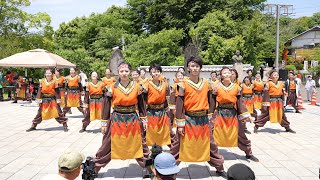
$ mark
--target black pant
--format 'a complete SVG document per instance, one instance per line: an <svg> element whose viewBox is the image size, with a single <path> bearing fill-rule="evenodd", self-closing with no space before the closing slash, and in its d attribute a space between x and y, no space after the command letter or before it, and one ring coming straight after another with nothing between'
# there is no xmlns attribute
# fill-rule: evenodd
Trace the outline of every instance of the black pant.
<svg viewBox="0 0 320 180"><path fill-rule="evenodd" d="M0 88L0 101L3 101L4 97L3 96L3 88Z"/></svg>

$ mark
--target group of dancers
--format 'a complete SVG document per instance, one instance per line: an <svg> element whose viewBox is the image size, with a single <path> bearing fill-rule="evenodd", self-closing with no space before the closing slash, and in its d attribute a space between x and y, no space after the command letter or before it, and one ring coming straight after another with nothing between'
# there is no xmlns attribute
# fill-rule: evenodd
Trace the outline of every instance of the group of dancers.
<svg viewBox="0 0 320 180"><path fill-rule="evenodd" d="M54 118L63 125L65 131L68 131L66 114L71 107L76 107L84 114L83 125L80 133L84 132L91 121L100 120L103 137L102 144L97 153L94 161L97 173L113 159L136 159L140 167L145 167L145 160L149 157L150 153L148 146L155 144L168 147L178 162L207 162L216 169L219 176L226 176L223 165L224 157L218 152L218 147L239 147L245 154L246 158L255 162L260 161L253 154L251 147L251 141L247 138L246 133L250 133L246 127L246 122L252 119L251 115L256 118L254 122L254 132L257 133L259 127L263 127L267 121L278 123L285 128L287 132L294 133L285 115L283 105L283 96L289 93L292 102L294 99L290 93L294 93L294 82L291 78L286 85L279 81L279 74L274 70L270 71L269 81L264 83L258 74L253 78L249 76L245 77L242 84L238 79L236 70L224 67L218 72L212 72L210 80L201 77L200 74L203 63L201 59L196 57L190 57L187 62L188 77L184 76L184 68L179 69L174 80L174 84L170 85L163 75L161 66L156 64L149 66L150 79L145 77L146 70L134 71L139 75L131 78L131 66L125 62L120 63L118 67L119 78L111 77L111 70L106 68L106 77L100 78L96 72L91 72L91 80L85 89L81 85L79 76L75 73L75 69L71 67L69 76L63 78L60 71L47 69L45 75L45 79L41 79L37 97L39 105L38 113L32 122L32 126L26 131L33 131L41 121ZM85 95L83 104L81 100L81 93L84 89ZM146 167L151 174L153 170L149 167ZM262 113L258 115L256 109Z"/></svg>

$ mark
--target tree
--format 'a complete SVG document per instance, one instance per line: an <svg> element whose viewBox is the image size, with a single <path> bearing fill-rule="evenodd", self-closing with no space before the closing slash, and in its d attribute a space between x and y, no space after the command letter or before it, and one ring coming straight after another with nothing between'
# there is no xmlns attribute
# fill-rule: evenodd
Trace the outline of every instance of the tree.
<svg viewBox="0 0 320 180"><path fill-rule="evenodd" d="M21 7L30 6L30 0L2 0L0 3L0 35L1 39L0 44L0 50L1 52L0 57L3 58L19 52L36 48L51 49L53 44L52 43L52 39L53 29L50 25L51 19L49 15L45 13L29 14L23 11Z"/></svg>
<svg viewBox="0 0 320 180"><path fill-rule="evenodd" d="M185 1L177 0L128 0L127 4L131 11L132 17L137 24L140 25L139 29L146 29L149 33L153 33L158 32L164 29L168 29L172 28L183 29L187 32L191 26L192 26L205 16L209 12L216 10L226 11L230 13L233 19L244 19L248 17L252 13L254 8L267 0L252 0L248 1L242 0L230 0L226 1L216 0L183 0Z"/></svg>
<svg viewBox="0 0 320 180"><path fill-rule="evenodd" d="M147 37L140 36L140 38L135 42L128 46L127 50L125 52L125 57L127 61L131 63L135 67L142 65L150 65L156 63L163 65L181 65L174 63L177 59L181 61L182 48L180 47L179 43L183 38L183 30L179 29L170 29L168 30L163 30L157 33L151 35Z"/></svg>

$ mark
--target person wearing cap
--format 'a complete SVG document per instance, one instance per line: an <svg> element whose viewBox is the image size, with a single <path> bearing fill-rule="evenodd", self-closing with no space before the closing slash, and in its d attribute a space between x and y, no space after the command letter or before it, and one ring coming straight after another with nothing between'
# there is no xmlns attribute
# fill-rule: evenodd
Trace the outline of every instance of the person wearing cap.
<svg viewBox="0 0 320 180"><path fill-rule="evenodd" d="M227 174L227 179L230 180L255 180L255 175L252 169L246 165L244 164L238 163L233 165L228 169Z"/></svg>
<svg viewBox="0 0 320 180"><path fill-rule="evenodd" d="M176 160L175 160L174 156L169 153L165 152L161 153L162 154L157 155L154 161L154 166L156 171L156 175L154 178L154 180L172 180L176 179L176 175L179 173L180 169L176 164Z"/></svg>
<svg viewBox="0 0 320 180"><path fill-rule="evenodd" d="M72 151L67 151L62 154L58 160L59 174L55 174L49 175L41 179L44 180L72 180L76 179L79 175L82 168L82 162L83 162L85 158L83 154L77 151Z"/></svg>
<svg viewBox="0 0 320 180"><path fill-rule="evenodd" d="M310 101L311 101L312 95L312 94L314 91L316 85L314 80L313 80L311 75L310 75L308 76L307 77L307 81L305 87L307 91L307 100Z"/></svg>

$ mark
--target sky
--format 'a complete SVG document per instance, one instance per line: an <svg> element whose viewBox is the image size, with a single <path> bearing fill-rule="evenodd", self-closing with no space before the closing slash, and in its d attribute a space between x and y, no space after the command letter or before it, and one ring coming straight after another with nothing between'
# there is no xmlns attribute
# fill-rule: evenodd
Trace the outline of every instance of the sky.
<svg viewBox="0 0 320 180"><path fill-rule="evenodd" d="M59 25L63 22L68 22L76 17L88 16L92 13L101 13L105 11L113 5L122 6L126 6L126 0L32 0L31 6L24 8L28 13L34 14L38 12L45 12L50 15L52 20L51 24L55 30L58 29ZM320 0L267 0L267 3L272 4L280 4L293 5L294 10L295 14L292 18L297 18L303 16L312 16L312 14L316 12L320 12Z"/></svg>
<svg viewBox="0 0 320 180"><path fill-rule="evenodd" d="M320 12L320 0L267 0L267 3L270 4L274 4L289 5L293 5L293 9L294 15L290 17L297 18L304 16L311 16L314 14L312 13Z"/></svg>
<svg viewBox="0 0 320 180"><path fill-rule="evenodd" d="M29 13L34 14L38 12L45 12L49 14L51 18L51 25L53 26L54 30L58 29L59 25L63 22L68 22L77 17L88 16L92 13L102 13L106 11L110 7L113 5L120 6L126 6L126 0L31 0L31 5L23 9Z"/></svg>

